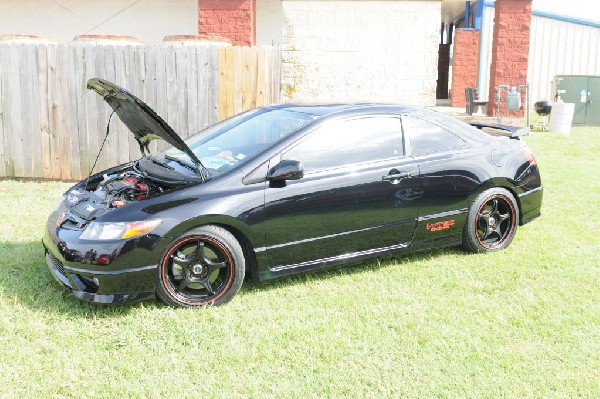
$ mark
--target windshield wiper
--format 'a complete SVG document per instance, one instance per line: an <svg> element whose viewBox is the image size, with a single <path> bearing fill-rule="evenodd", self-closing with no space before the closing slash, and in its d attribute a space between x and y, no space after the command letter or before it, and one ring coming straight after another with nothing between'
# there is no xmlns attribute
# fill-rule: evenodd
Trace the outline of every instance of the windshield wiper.
<svg viewBox="0 0 600 399"><path fill-rule="evenodd" d="M189 163L180 158L164 154L164 158L173 161L189 169L198 173L202 179L204 181L208 180L211 176L207 169L201 163L197 166L191 163Z"/></svg>
<svg viewBox="0 0 600 399"><path fill-rule="evenodd" d="M164 157L165 159L173 161L185 167L194 171L198 171L197 170L196 166L190 163L186 162L180 158L171 156L169 155L165 155Z"/></svg>

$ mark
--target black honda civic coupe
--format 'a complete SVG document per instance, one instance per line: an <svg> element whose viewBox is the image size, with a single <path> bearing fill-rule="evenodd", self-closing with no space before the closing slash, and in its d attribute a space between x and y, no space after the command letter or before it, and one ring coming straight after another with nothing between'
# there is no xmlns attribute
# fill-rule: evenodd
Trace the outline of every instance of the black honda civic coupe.
<svg viewBox="0 0 600 399"><path fill-rule="evenodd" d="M70 188L49 218L43 240L47 263L53 277L80 299L100 303L117 303L148 299L157 295L169 305L187 307L224 304L237 294L246 275L257 282L323 268L360 262L368 258L388 256L393 253L462 244L469 252L501 251L511 243L518 227L540 216L543 189L536 160L521 136L527 131L499 125L467 124L430 110L410 106L363 103L306 105L284 104L255 109L232 117L183 140L151 108L123 88L101 79L90 79L87 87L100 94L136 138L145 154L141 159L94 174ZM171 145L166 150L154 153L148 152L148 144L158 138Z"/></svg>

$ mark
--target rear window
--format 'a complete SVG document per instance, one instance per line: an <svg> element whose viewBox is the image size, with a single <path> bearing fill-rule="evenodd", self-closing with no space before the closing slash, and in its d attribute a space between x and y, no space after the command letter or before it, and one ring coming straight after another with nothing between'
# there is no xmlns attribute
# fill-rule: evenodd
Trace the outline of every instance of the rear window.
<svg viewBox="0 0 600 399"><path fill-rule="evenodd" d="M465 144L464 140L447 130L433 123L421 119L408 116L404 116L402 119L404 133L410 136L412 152L413 156L442 151L460 147Z"/></svg>

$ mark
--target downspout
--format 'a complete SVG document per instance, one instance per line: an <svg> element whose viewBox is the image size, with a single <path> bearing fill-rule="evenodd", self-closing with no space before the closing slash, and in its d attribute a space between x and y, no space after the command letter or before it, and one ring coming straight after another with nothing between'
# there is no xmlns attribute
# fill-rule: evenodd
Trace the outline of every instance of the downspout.
<svg viewBox="0 0 600 399"><path fill-rule="evenodd" d="M469 29L471 28L470 24L471 8L471 3L470 1L466 1L465 16L465 28Z"/></svg>
<svg viewBox="0 0 600 399"><path fill-rule="evenodd" d="M444 22L441 23L440 34L440 44L444 44L444 35L446 27L445 26Z"/></svg>
<svg viewBox="0 0 600 399"><path fill-rule="evenodd" d="M484 85L485 74L487 70L487 66L483 65L486 58L487 30L483 26L483 12L485 5L483 0L476 0L475 21L475 29L479 29L479 46L478 69L478 89L479 97L482 97L483 93L487 92L487 88L483 87Z"/></svg>

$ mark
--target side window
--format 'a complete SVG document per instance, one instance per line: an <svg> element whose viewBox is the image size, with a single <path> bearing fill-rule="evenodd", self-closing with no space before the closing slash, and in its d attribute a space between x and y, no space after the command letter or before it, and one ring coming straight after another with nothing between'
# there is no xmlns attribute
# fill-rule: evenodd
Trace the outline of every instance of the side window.
<svg viewBox="0 0 600 399"><path fill-rule="evenodd" d="M464 145L464 141L457 136L441 127L421 119L406 116L402 116L403 129L405 133L411 137L412 156L435 152L455 148Z"/></svg>
<svg viewBox="0 0 600 399"><path fill-rule="evenodd" d="M339 167L349 164L399 157L404 156L404 151L400 119L392 116L382 116L330 122L317 129L307 138L283 154L283 159L291 159L301 161L303 165L305 173L317 170Z"/></svg>

